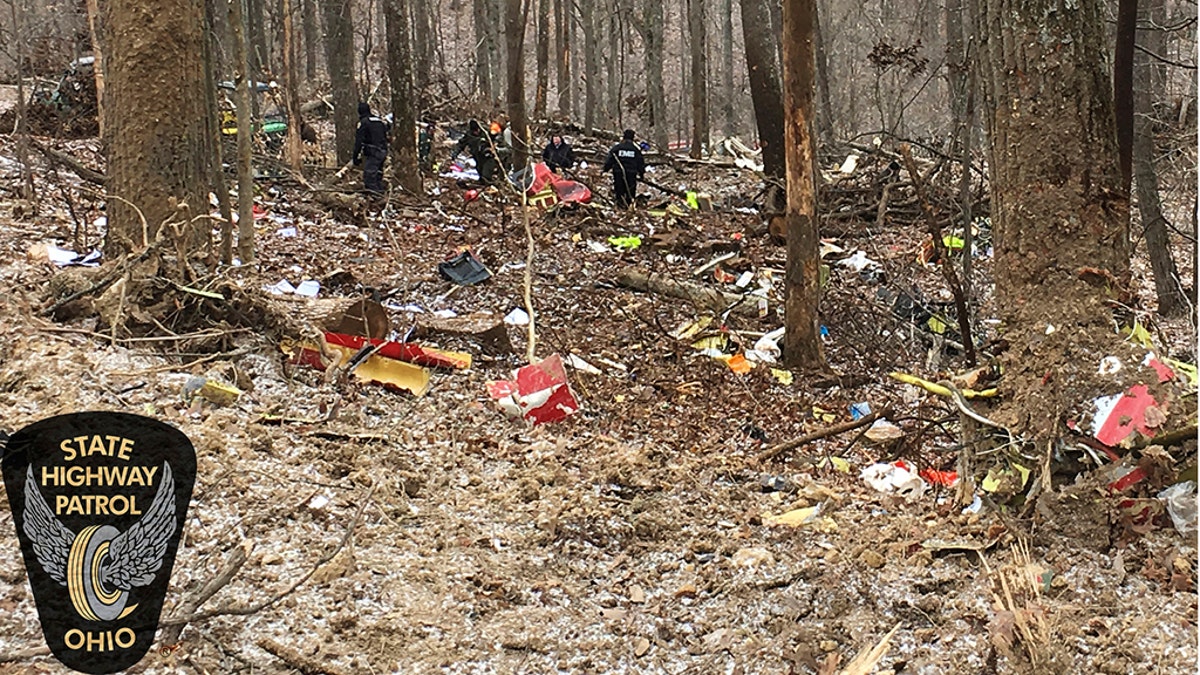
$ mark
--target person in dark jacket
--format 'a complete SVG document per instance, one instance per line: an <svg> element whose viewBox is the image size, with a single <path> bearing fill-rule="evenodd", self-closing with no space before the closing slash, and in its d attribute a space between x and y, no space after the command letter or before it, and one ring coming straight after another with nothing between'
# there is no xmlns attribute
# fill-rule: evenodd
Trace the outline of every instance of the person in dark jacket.
<svg viewBox="0 0 1200 675"><path fill-rule="evenodd" d="M635 133L631 128L624 131L622 141L611 149L607 156L603 171L612 171L614 183L614 197L619 208L627 208L634 203L638 181L644 179L645 167L644 157L640 148L634 142Z"/></svg>
<svg viewBox="0 0 1200 675"><path fill-rule="evenodd" d="M427 171L432 169L431 158L432 146L434 131L432 123L424 123L420 125L418 136L418 156L419 164L422 169Z"/></svg>
<svg viewBox="0 0 1200 675"><path fill-rule="evenodd" d="M470 120L467 133L460 139L452 151L451 158L452 163L465 149L469 149L475 162L480 179L484 184L491 184L498 166L495 149L491 138L476 120Z"/></svg>
<svg viewBox="0 0 1200 675"><path fill-rule="evenodd" d="M369 192L383 193L382 169L387 155L389 126L384 120L371 114L370 106L363 101L358 104L359 121L353 153L353 162L356 166L362 163L364 188Z"/></svg>
<svg viewBox="0 0 1200 675"><path fill-rule="evenodd" d="M571 144L566 143L560 135L553 135L551 141L544 149L542 155L543 161L552 172L558 173L560 169L568 169L573 167L576 161Z"/></svg>

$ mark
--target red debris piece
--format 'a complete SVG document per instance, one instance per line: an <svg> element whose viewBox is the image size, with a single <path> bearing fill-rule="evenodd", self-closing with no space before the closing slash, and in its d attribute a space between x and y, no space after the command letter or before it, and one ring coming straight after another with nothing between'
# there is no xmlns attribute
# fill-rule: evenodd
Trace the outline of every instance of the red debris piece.
<svg viewBox="0 0 1200 675"><path fill-rule="evenodd" d="M535 424L558 421L578 411L580 407L570 388L560 355L555 354L544 360L518 369L515 373L515 379L488 383L488 392L511 417L522 417Z"/></svg>
<svg viewBox="0 0 1200 675"><path fill-rule="evenodd" d="M918 472L918 475L929 483L946 487L954 487L958 481L958 476L956 471L944 471L929 469L923 469Z"/></svg>
<svg viewBox="0 0 1200 675"><path fill-rule="evenodd" d="M402 343L337 333L325 332L325 339L328 343L360 350L365 344L380 345L377 354L389 358L424 366L459 369L468 369L471 364L471 355L463 353L446 351L423 346L413 343Z"/></svg>
<svg viewBox="0 0 1200 675"><path fill-rule="evenodd" d="M1155 430L1146 424L1146 410L1157 403L1145 385L1140 384L1132 387L1122 395L1097 398L1094 402L1097 408L1093 423L1094 435L1097 440L1109 446L1117 446L1135 431L1150 437L1155 436Z"/></svg>

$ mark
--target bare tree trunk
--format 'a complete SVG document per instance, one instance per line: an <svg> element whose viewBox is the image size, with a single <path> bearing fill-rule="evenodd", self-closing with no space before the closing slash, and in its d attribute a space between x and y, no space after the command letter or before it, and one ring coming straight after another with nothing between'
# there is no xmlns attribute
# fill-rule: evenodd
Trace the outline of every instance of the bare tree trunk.
<svg viewBox="0 0 1200 675"><path fill-rule="evenodd" d="M336 155L338 164L343 165L351 160L357 125L357 109L358 97L357 84L354 75L354 45L351 0L321 0L324 12L325 42L326 59L331 86L334 110Z"/></svg>
<svg viewBox="0 0 1200 675"><path fill-rule="evenodd" d="M209 161L208 173L212 190L216 195L222 220L220 227L220 244L219 259L222 264L229 265L232 261L232 213L228 188L225 177L223 165L223 147L216 93L214 86L204 86L207 153ZM216 0L206 0L204 13L205 29L205 37L203 43L204 82L212 83L217 82L215 58L216 45L218 41L216 27L217 9Z"/></svg>
<svg viewBox="0 0 1200 675"><path fill-rule="evenodd" d="M111 258L151 243L163 222L192 223L184 226L187 247L194 251L204 240L200 234L209 227L207 221L192 222L192 217L208 213L208 166L204 91L203 40L204 13L202 0L174 0L160 4L156 12L146 12L141 0L108 0L105 9L104 23L119 40L109 41L107 95L110 108L106 190L116 198L107 200L109 230L105 251ZM151 120L168 120L159 125Z"/></svg>
<svg viewBox="0 0 1200 675"><path fill-rule="evenodd" d="M507 51L501 43L501 29L505 22L505 4L508 0L485 0L485 7L487 14L487 32L488 64L491 71L490 80L492 87L489 93L489 98L492 103L499 101L501 96L501 87L507 72L505 59Z"/></svg>
<svg viewBox="0 0 1200 675"><path fill-rule="evenodd" d="M584 1L580 6L582 25L584 34L585 80L585 98L584 123L586 128L590 129L595 127L598 108L601 103L599 99L599 61L596 14L594 2Z"/></svg>
<svg viewBox="0 0 1200 675"><path fill-rule="evenodd" d="M967 302L971 304L971 275L973 242L970 183L970 144L973 125L973 110L968 110L968 101L971 96L970 66L964 45L964 32L963 15L966 8L963 0L949 0L944 11L947 74L949 86L952 125L951 154L959 159L962 169L959 187L960 222L964 230L963 287Z"/></svg>
<svg viewBox="0 0 1200 675"><path fill-rule="evenodd" d="M95 60L93 66L97 100L97 115L99 134L103 140L105 129L105 110L104 97L105 83L104 70L105 64L104 55L105 51L103 38L105 34L99 0L86 0L86 5L90 39Z"/></svg>
<svg viewBox="0 0 1200 675"><path fill-rule="evenodd" d="M768 0L740 0L742 24L750 88L758 134L762 148L764 171L768 176L782 178L785 173L783 104L778 63L775 58L777 41L774 35L763 29L771 24Z"/></svg>
<svg viewBox="0 0 1200 675"><path fill-rule="evenodd" d="M529 153L526 138L528 119L525 100L523 47L528 5L520 0L506 0L505 33L507 52L507 106L513 146L512 166L519 168L526 165Z"/></svg>
<svg viewBox="0 0 1200 675"><path fill-rule="evenodd" d="M540 120L545 118L547 107L549 72L549 38L550 0L537 0L536 55L536 82L534 110L533 114L535 119Z"/></svg>
<svg viewBox="0 0 1200 675"><path fill-rule="evenodd" d="M645 52L646 83L651 129L650 136L657 147L665 153L669 144L669 130L667 120L667 111L663 80L664 51L663 46L663 4L657 0L645 0L644 9L644 30L643 37Z"/></svg>
<svg viewBox="0 0 1200 675"><path fill-rule="evenodd" d="M305 70L306 80L310 81L317 80L319 33L316 0L302 0L302 10L305 54Z"/></svg>
<svg viewBox="0 0 1200 675"><path fill-rule="evenodd" d="M15 133L17 137L16 147L17 159L20 165L20 196L26 200L33 200L36 196L29 157L29 137L27 129L28 119L27 97L24 85L27 42L24 23L27 9L24 4L24 0L11 0L10 8L16 51L17 96Z"/></svg>
<svg viewBox="0 0 1200 675"><path fill-rule="evenodd" d="M814 34L815 0L784 0L782 13L784 58L784 100L787 189L787 258L785 312L785 362L791 367L807 371L823 371L827 369L819 328L820 273L818 222L816 212L815 152L812 129L815 57Z"/></svg>
<svg viewBox="0 0 1200 675"><path fill-rule="evenodd" d="M409 11L408 0L385 0L384 6L387 34L387 51L392 111L394 119L392 150L392 175L396 183L411 194L422 194L421 174L419 169L415 134L416 124L416 113L413 100L412 62L413 58L408 21Z"/></svg>
<svg viewBox="0 0 1200 675"><path fill-rule="evenodd" d="M1115 103L1115 113L1118 155L1123 189L1128 196L1131 186L1134 125L1133 80L1134 56L1134 46L1136 37L1137 11L1138 0L1118 0L1118 10L1116 30L1116 42L1113 69L1113 96Z"/></svg>
<svg viewBox="0 0 1200 675"><path fill-rule="evenodd" d="M490 31L488 24L487 4L492 0L474 0L472 7L475 45L475 74L477 93L489 99L493 96L493 90L491 57L488 46Z"/></svg>
<svg viewBox="0 0 1200 675"><path fill-rule="evenodd" d="M1164 90L1165 83L1162 70L1147 54L1139 52L1136 56L1137 83L1134 88L1136 116L1132 149L1139 211L1154 278L1159 314L1164 316L1181 315L1188 309L1187 297L1181 283L1171 249L1166 218L1162 211L1158 181L1155 165L1154 109L1153 104L1155 96ZM1141 42L1147 51L1157 54L1165 53L1164 31L1153 29L1142 33ZM1160 26L1164 24L1162 0L1149 0L1147 10L1151 23Z"/></svg>
<svg viewBox="0 0 1200 675"><path fill-rule="evenodd" d="M1106 49L1103 0L1079 0L1068 8L1051 0L980 0L976 18L980 90L989 134L991 213L996 251L996 299L1010 346L1001 359L1006 372L1000 387L1019 423L1012 429L1044 449L1060 436L1064 408L1103 393L1085 384L1099 381L1057 376L1085 359L1122 349L1106 307L1108 288L1127 286L1130 277L1129 208L1118 165L1111 82L1101 55ZM1069 327L1070 336L1048 337L1048 326ZM1087 345L1083 352L1062 349L1063 340ZM1098 284L1082 268L1097 270L1110 281Z"/></svg>
<svg viewBox="0 0 1200 675"><path fill-rule="evenodd" d="M288 122L285 151L286 160L293 171L302 176L302 154L301 133L302 117L300 108L298 62L298 51L296 44L292 8L292 0L282 0L283 40L283 60L285 75L286 103Z"/></svg>
<svg viewBox="0 0 1200 675"><path fill-rule="evenodd" d="M253 215L254 185L252 158L252 141L251 92L252 80L249 59L250 46L246 28L243 0L230 0L230 22L235 61L236 109L237 120L238 230L238 255L243 265L252 262L255 256Z"/></svg>
<svg viewBox="0 0 1200 675"><path fill-rule="evenodd" d="M835 117L829 83L830 70L826 51L825 34L820 22L820 1L815 4L814 25L814 37L816 57L816 78L819 101L816 120L819 139L825 144L830 145L834 143L834 124Z"/></svg>
<svg viewBox="0 0 1200 675"><path fill-rule="evenodd" d="M721 11L721 47L723 80L722 85L722 93L723 135L727 137L735 135L734 96L733 51L733 7L732 0L722 0Z"/></svg>
<svg viewBox="0 0 1200 675"><path fill-rule="evenodd" d="M570 26L573 14L572 5L572 0L555 0L554 12L555 16L557 79L557 105L558 115L568 119L572 113L571 98L572 85L571 74Z"/></svg>
<svg viewBox="0 0 1200 675"><path fill-rule="evenodd" d="M414 70L413 76L414 94L418 103L422 102L426 89L432 81L432 67L434 60L434 52L433 47L436 36L431 20L430 2L424 0L419 2L409 2L414 28L412 32L413 36Z"/></svg>
<svg viewBox="0 0 1200 675"><path fill-rule="evenodd" d="M688 26L691 56L691 97L692 123L691 158L699 159L709 143L709 126L707 92L707 43L704 0L688 0Z"/></svg>

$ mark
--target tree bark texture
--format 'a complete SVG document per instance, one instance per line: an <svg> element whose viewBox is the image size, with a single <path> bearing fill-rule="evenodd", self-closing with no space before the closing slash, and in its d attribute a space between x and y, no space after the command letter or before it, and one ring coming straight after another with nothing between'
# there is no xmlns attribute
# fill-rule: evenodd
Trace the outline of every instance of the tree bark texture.
<svg viewBox="0 0 1200 675"><path fill-rule="evenodd" d="M352 0L319 0L322 4L325 33L325 50L334 108L335 138L337 161L340 166L351 160L357 124L357 105L359 97L354 72L354 41L351 8Z"/></svg>
<svg viewBox="0 0 1200 675"><path fill-rule="evenodd" d="M104 57L106 50L104 43L105 28L103 24L100 0L86 0L86 6L90 40L95 60L93 66L97 100L97 118L100 139L104 139L105 125L105 103L104 99L105 83L105 61Z"/></svg>
<svg viewBox="0 0 1200 675"><path fill-rule="evenodd" d="M220 224L219 259L222 264L230 264L232 260L232 216L229 191L223 167L223 144L220 129L216 90L212 85L204 88L208 168L211 188L217 197L219 210L222 220ZM206 0L204 13L205 17L202 59L204 66L204 81L210 83L217 82L215 59L217 33L215 29L217 16L217 0Z"/></svg>
<svg viewBox="0 0 1200 675"><path fill-rule="evenodd" d="M721 44L722 72L723 76L721 96L722 102L722 124L724 136L735 136L733 53L733 9L732 0L722 0L721 9Z"/></svg>
<svg viewBox="0 0 1200 675"><path fill-rule="evenodd" d="M584 120L585 127L590 129L595 127L597 114L599 107L602 103L599 99L600 94L599 69L599 54L597 34L596 8L593 2L581 2L580 9L582 28L584 33L585 85L585 97Z"/></svg>
<svg viewBox="0 0 1200 675"><path fill-rule="evenodd" d="M535 99L533 115L535 119L541 120L546 117L549 79L549 44L550 0L537 0L536 55L536 72Z"/></svg>
<svg viewBox="0 0 1200 675"><path fill-rule="evenodd" d="M1129 207L1127 194L1121 189L1110 72L1101 55L1107 54L1102 0L1081 0L1066 4L1053 0L979 0L975 31L980 44L978 85L988 130L992 221L996 251L996 292L1004 333L1011 346L1004 354L1005 375L1001 384L1013 429L1043 443L1058 436L1064 406L1078 404L1102 393L1088 383L1096 366L1081 359L1082 342L1099 354L1119 354L1120 338L1112 331L1111 294L1129 286Z"/></svg>
<svg viewBox="0 0 1200 675"><path fill-rule="evenodd" d="M1155 124L1153 103L1156 96L1163 95L1165 82L1161 67L1147 54L1139 51L1136 55L1136 81L1134 88L1135 120L1132 157L1140 218L1153 272L1159 314L1166 316L1179 315L1188 309L1187 297L1181 283L1171 249L1166 218L1162 210L1155 160L1156 153L1154 129ZM1138 42L1152 53L1161 54L1165 52L1164 31L1152 29L1139 33ZM1148 0L1145 13L1153 24L1164 25L1163 0Z"/></svg>
<svg viewBox="0 0 1200 675"><path fill-rule="evenodd" d="M423 194L419 167L415 133L416 125L416 110L414 105L413 68L413 54L408 21L409 13L408 0L384 0L384 6L387 40L387 61L393 118L393 127L391 149L392 175L395 182L411 194Z"/></svg>
<svg viewBox="0 0 1200 675"><path fill-rule="evenodd" d="M1131 188L1134 123L1134 97L1133 86L1134 52L1138 6L1138 0L1118 0L1118 8L1113 73L1113 86L1119 163L1123 190L1128 194Z"/></svg>
<svg viewBox="0 0 1200 675"><path fill-rule="evenodd" d="M238 255L243 265L252 262L255 256L253 213L254 182L252 160L252 116L251 107L253 74L250 69L249 56L250 47L245 18L245 7L242 0L230 0L230 22L235 61L235 81L236 88L238 205Z"/></svg>
<svg viewBox="0 0 1200 675"><path fill-rule="evenodd" d="M106 94L111 114L108 118L108 192L135 204L146 218L146 232L135 208L115 198L107 202L109 230L105 253L113 257L150 242L164 221L189 222L194 215L208 213L205 101L204 88L211 85L205 80L203 63L204 15L202 0L171 0L148 12L140 0L107 0L104 21L109 30L109 58ZM201 238L189 234L189 245L197 245ZM208 222L201 221L190 229L208 228Z"/></svg>
<svg viewBox="0 0 1200 675"><path fill-rule="evenodd" d="M815 48L814 41L815 0L784 0L783 8L784 88L787 195L787 254L785 316L785 364L806 371L823 371L826 366L819 328L820 273L818 220L816 214L815 147L813 132Z"/></svg>
<svg viewBox="0 0 1200 675"><path fill-rule="evenodd" d="M643 37L645 53L646 84L649 109L650 136L656 146L662 151L666 151L669 144L669 133L666 102L663 81L663 65L664 61L663 40L664 20L662 3L654 0L646 0L644 7L644 30Z"/></svg>
<svg viewBox="0 0 1200 675"><path fill-rule="evenodd" d="M524 52L523 48L528 5L521 0L506 0L505 21L505 34L507 53L506 93L509 124L512 134L513 151L512 160L514 167L524 167L529 153L526 138L528 119L525 96L524 63Z"/></svg>
<svg viewBox="0 0 1200 675"><path fill-rule="evenodd" d="M488 26L488 16L487 5L491 0L473 0L473 19L475 46L475 71L476 89L478 94L490 99L493 95L494 89L492 79L491 57L489 51L489 40L490 30Z"/></svg>
<svg viewBox="0 0 1200 675"><path fill-rule="evenodd" d="M302 153L301 130L302 120L299 91L298 53L293 16L293 0L282 0L283 40L283 58L286 92L285 91L288 122L285 149L286 161L295 173L302 175Z"/></svg>
<svg viewBox="0 0 1200 675"><path fill-rule="evenodd" d="M306 80L311 81L317 80L319 33L316 0L302 0L303 33L305 56L305 72Z"/></svg>
<svg viewBox="0 0 1200 675"><path fill-rule="evenodd" d="M555 19L557 78L557 106L558 114L566 119L572 113L571 99L572 84L571 77L572 58L570 40L570 25L573 15L573 4L571 0L556 0L554 9Z"/></svg>
<svg viewBox="0 0 1200 675"><path fill-rule="evenodd" d="M764 171L769 177L784 178L784 159L783 102L776 50L777 40L773 34L763 28L771 26L771 21L768 0L740 0L740 5L748 75L756 124L763 155Z"/></svg>
<svg viewBox="0 0 1200 675"><path fill-rule="evenodd" d="M688 16L688 29L690 38L691 96L692 122L691 147L690 156L695 159L699 159L709 143L709 123L707 81L707 32L705 22L705 0L687 0Z"/></svg>

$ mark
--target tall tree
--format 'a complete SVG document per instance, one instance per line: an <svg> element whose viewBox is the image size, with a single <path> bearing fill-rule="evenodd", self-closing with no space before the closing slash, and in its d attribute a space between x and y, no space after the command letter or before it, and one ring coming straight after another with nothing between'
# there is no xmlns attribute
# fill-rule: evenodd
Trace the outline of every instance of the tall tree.
<svg viewBox="0 0 1200 675"><path fill-rule="evenodd" d="M1113 70L1113 82L1119 165L1121 172L1122 186L1127 194L1131 188L1134 123L1133 78L1138 0L1118 0L1118 8Z"/></svg>
<svg viewBox="0 0 1200 675"><path fill-rule="evenodd" d="M687 0L688 16L688 28L690 43L692 135L690 156L698 159L709 142L709 126L707 80L707 32L705 18L705 0Z"/></svg>
<svg viewBox="0 0 1200 675"><path fill-rule="evenodd" d="M830 93L830 69L828 64L825 33L822 28L820 2L815 4L814 25L814 42L816 57L816 68L817 96L818 104L816 122L818 137L822 143L832 145L834 141L834 124L833 100Z"/></svg>
<svg viewBox="0 0 1200 675"><path fill-rule="evenodd" d="M305 56L305 76L308 81L314 81L317 77L319 33L316 0L301 0Z"/></svg>
<svg viewBox="0 0 1200 675"><path fill-rule="evenodd" d="M105 108L104 101L105 79L104 74L105 62L104 55L106 50L103 44L104 28L102 24L102 12L100 7L99 0L86 0L86 7L90 39L94 58L93 67L97 101L97 118L100 138L104 139L105 123Z"/></svg>
<svg viewBox="0 0 1200 675"><path fill-rule="evenodd" d="M295 173L302 174L301 110L299 92L298 51L293 16L293 0L282 0L283 44L283 60L286 91L285 91L288 120L285 148L286 160Z"/></svg>
<svg viewBox="0 0 1200 675"><path fill-rule="evenodd" d="M409 13L408 0L384 0L387 40L387 58L394 128L392 146L392 173L394 181L411 194L421 194L421 176L419 171L415 132L416 120L413 92L412 63L413 57L408 20Z"/></svg>
<svg viewBox="0 0 1200 675"><path fill-rule="evenodd" d="M1165 54L1165 33L1156 27L1164 25L1163 0L1149 0L1146 13L1153 28L1139 33L1138 40L1145 50L1136 54L1136 83L1134 87L1134 104L1136 111L1132 155L1140 218L1151 263L1160 315L1168 316L1182 314L1188 307L1187 296L1181 284L1171 249L1166 218L1162 209L1155 159L1155 121L1154 99L1165 91L1165 74L1161 64L1156 62L1146 53Z"/></svg>
<svg viewBox="0 0 1200 675"><path fill-rule="evenodd" d="M492 57L489 47L491 29L489 25L488 5L492 0L473 0L472 8L475 45L475 81L477 93L490 99L494 96L494 88L492 68Z"/></svg>
<svg viewBox="0 0 1200 675"><path fill-rule="evenodd" d="M740 0L740 6L749 82L759 140L761 146L765 174L781 179L784 175L784 109L776 50L777 38L768 29L772 24L767 0Z"/></svg>
<svg viewBox="0 0 1200 675"><path fill-rule="evenodd" d="M357 125L357 105L359 98L354 71L354 40L351 8L353 0L319 0L322 4L325 34L325 49L328 74L330 79L334 111L336 153L338 164L343 165L352 159L353 148Z"/></svg>
<svg viewBox="0 0 1200 675"><path fill-rule="evenodd" d="M25 22L28 9L23 0L11 0L10 11L16 49L17 100L15 109L16 119L15 132L17 136L16 151L18 161L21 167L20 195L23 199L32 200L35 196L33 177L29 155L28 110L26 94L24 86L28 44L25 32Z"/></svg>
<svg viewBox="0 0 1200 675"><path fill-rule="evenodd" d="M529 5L521 0L506 0L505 23L505 35L507 51L507 69L506 78L507 106L513 146L513 165L519 167L525 166L529 151L526 139L526 130L528 123L526 108L524 78L525 73L523 51L527 13Z"/></svg>
<svg viewBox="0 0 1200 675"><path fill-rule="evenodd" d="M662 1L654 0L644 0L642 20L634 24L641 36L643 42L649 124L651 128L649 135L654 144L664 151L668 148L669 138L666 102L663 83L663 66L664 52L663 48L664 22Z"/></svg>
<svg viewBox="0 0 1200 675"><path fill-rule="evenodd" d="M554 14L555 18L557 81L557 113L563 117L569 117L572 111L571 100L572 81L571 62L570 31L573 14L573 0L555 0Z"/></svg>
<svg viewBox="0 0 1200 675"><path fill-rule="evenodd" d="M253 215L254 181L252 161L252 86L254 79L249 57L251 47L246 22L246 12L243 0L230 0L230 10L229 14L235 62L236 109L237 123L238 233L238 255L243 264L253 261L255 255Z"/></svg>
<svg viewBox="0 0 1200 675"><path fill-rule="evenodd" d="M109 230L105 251L113 257L151 242L164 221L191 223L194 216L208 213L208 187L204 88L212 85L205 81L202 59L204 32L203 2L199 0L172 0L158 4L155 12L146 11L142 0L109 0L105 4L104 24L115 39L110 39L106 94L112 114L108 118L108 192L116 198L107 201ZM207 223L199 222L189 227L188 246L199 246Z"/></svg>
<svg viewBox="0 0 1200 675"><path fill-rule="evenodd" d="M434 47L436 39L435 28L432 21L430 2L408 2L413 24L416 28L412 31L413 37L413 78L414 92L419 102L427 86L431 83L434 58Z"/></svg>
<svg viewBox="0 0 1200 675"><path fill-rule="evenodd" d="M732 0L722 0L721 11L721 45L722 67L722 89L721 93L723 118L722 123L724 136L730 136L735 135L733 53L733 9Z"/></svg>
<svg viewBox="0 0 1200 675"><path fill-rule="evenodd" d="M584 57L585 61L584 84L585 93L584 124L587 129L595 128L598 109L601 104L600 100L599 63L600 58L597 33L598 29L595 2L584 1L580 5L580 15L584 37Z"/></svg>
<svg viewBox="0 0 1200 675"><path fill-rule="evenodd" d="M223 167L223 144L220 129L216 87L210 86L217 81L215 59L217 40L216 20L217 16L217 0L205 0L204 19L204 34L202 60L204 67L204 82L211 84L204 88L207 156L209 163L207 168L212 191L216 194L221 217L219 261L227 265L232 262L232 216L229 191Z"/></svg>
<svg viewBox="0 0 1200 675"><path fill-rule="evenodd" d="M545 119L547 107L549 76L549 41L550 0L537 0L536 29L536 81L535 90L534 119Z"/></svg>
<svg viewBox="0 0 1200 675"><path fill-rule="evenodd" d="M1076 368L1077 364L1098 363L1103 355L1121 354L1127 347L1113 331L1107 291L1127 286L1129 277L1129 205L1118 166L1111 80L1103 55L1106 49L1103 0L1061 3L1056 0L980 0L975 32L980 44L978 89L984 98L989 141L991 213L996 249L996 298L1009 347L1002 358L1005 372L1001 387L1012 410L1013 430L1036 442L1039 450L1053 449L1052 441L1060 436L1064 408L1103 393L1089 378L1095 367Z"/></svg>
<svg viewBox="0 0 1200 675"><path fill-rule="evenodd" d="M820 274L818 221L816 216L815 147L813 132L814 65L815 61L814 30L815 0L784 0L782 11L784 92L784 136L786 151L787 197L786 225L787 231L787 257L785 311L785 363L794 368L819 372L827 369L819 329Z"/></svg>

